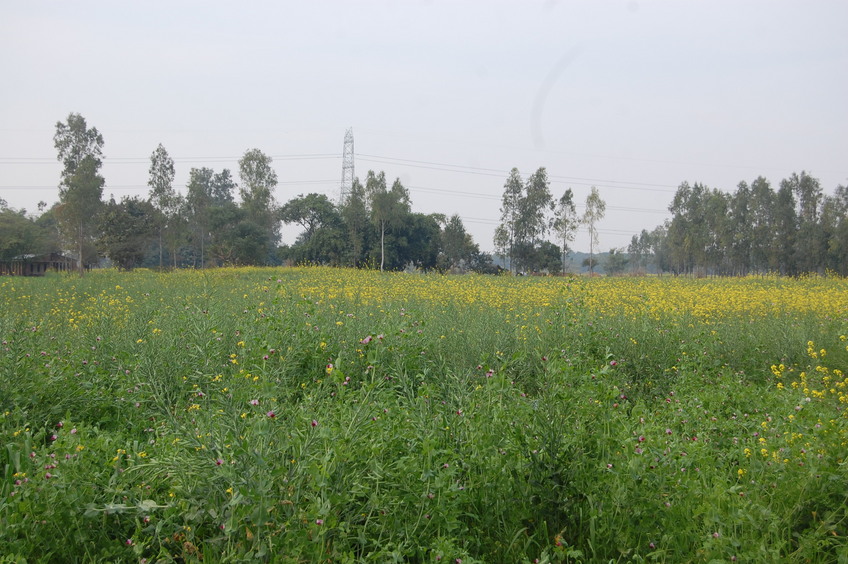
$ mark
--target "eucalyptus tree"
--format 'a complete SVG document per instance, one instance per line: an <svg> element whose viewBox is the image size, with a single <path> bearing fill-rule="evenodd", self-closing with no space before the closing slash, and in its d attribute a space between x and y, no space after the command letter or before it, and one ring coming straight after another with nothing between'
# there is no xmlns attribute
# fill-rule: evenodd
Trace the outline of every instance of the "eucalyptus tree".
<svg viewBox="0 0 848 564"><path fill-rule="evenodd" d="M553 206L550 184L545 167L540 167L537 171L530 175L525 184L522 197L519 202L519 210L517 226L515 232L515 244L513 253L521 266L529 270L538 270L542 269L539 258L539 248L543 241L549 226L549 213Z"/></svg>
<svg viewBox="0 0 848 564"><path fill-rule="evenodd" d="M163 265L163 242L165 231L174 228L180 205L180 199L173 187L173 183L175 176L175 168L173 160L161 142L151 155L150 160L148 187L150 187L149 198L151 203L159 213L155 220L158 236L159 264L160 270ZM176 248L172 248L172 254L175 255Z"/></svg>
<svg viewBox="0 0 848 564"><path fill-rule="evenodd" d="M524 188L520 173L517 168L512 168L504 185L504 191L502 196L501 215L501 223L496 227L494 238L494 244L497 251L503 258L507 259L510 271L515 271L514 258L514 249L517 237L517 231L519 227L521 211L520 207Z"/></svg>
<svg viewBox="0 0 848 564"><path fill-rule="evenodd" d="M799 272L814 272L821 269L827 245L819 219L823 195L819 180L802 171L799 176L796 172L781 182L781 187L791 190L796 202L797 224L797 234L795 244L795 262Z"/></svg>
<svg viewBox="0 0 848 564"><path fill-rule="evenodd" d="M272 158L258 149L252 149L245 152L244 156L239 161L239 175L241 182L239 192L243 207L246 211L249 219L263 231L266 254L278 244L280 234L277 213L277 206L273 193L278 181L278 177L272 166Z"/></svg>
<svg viewBox="0 0 848 564"><path fill-rule="evenodd" d="M551 226L560 243L562 267L562 271L566 272L567 256L570 251L569 244L574 240L576 230L579 224L579 219L577 215L573 192L569 187L557 201L556 200Z"/></svg>
<svg viewBox="0 0 848 564"><path fill-rule="evenodd" d="M842 276L848 275L848 186L838 185L833 195L825 197L822 206L821 220L827 236L827 267Z"/></svg>
<svg viewBox="0 0 848 564"><path fill-rule="evenodd" d="M586 225L590 236L590 254L589 261L590 273L594 273L594 252L599 243L597 224L605 215L606 207L606 203L601 197L597 188L592 185L589 196L587 196L584 213L582 217L581 222Z"/></svg>
<svg viewBox="0 0 848 564"><path fill-rule="evenodd" d="M366 180L365 188L367 199L370 204L370 214L372 222L379 233L380 239L380 270L384 271L386 255L385 243L387 231L401 226L404 220L411 212L411 204L408 192L399 179L395 180L390 189L386 189L385 173L374 174L373 171L369 171Z"/></svg>
<svg viewBox="0 0 848 564"><path fill-rule="evenodd" d="M762 273L775 269L776 265L773 260L774 253L773 248L776 242L775 217L775 205L776 195L769 182L766 178L759 176L750 184L750 203L748 207L751 239L751 268L755 271Z"/></svg>
<svg viewBox="0 0 848 564"><path fill-rule="evenodd" d="M743 181L738 184L736 192L731 196L728 221L729 227L729 247L727 251L729 255L729 261L733 274L745 275L751 267L753 237L751 215L751 188Z"/></svg>
<svg viewBox="0 0 848 564"><path fill-rule="evenodd" d="M366 239L369 223L369 213L365 188L358 178L354 178L349 192L344 201L340 203L340 212L346 229L347 245L347 264L357 268L365 255Z"/></svg>
<svg viewBox="0 0 848 564"><path fill-rule="evenodd" d="M79 113L70 113L66 122L57 122L54 137L54 145L57 151L57 159L63 163L59 188L60 206L57 213L64 237L77 249L79 261L79 274L83 275L86 261L93 258L85 256L86 246L92 242L97 225L97 216L102 206L102 194L105 181L101 174L103 138L95 127L89 128L85 119Z"/></svg>
<svg viewBox="0 0 848 564"><path fill-rule="evenodd" d="M798 219L794 194L791 186L782 182L775 195L773 212L774 230L775 236L771 250L773 270L785 275L794 275L798 273L795 253L798 228Z"/></svg>

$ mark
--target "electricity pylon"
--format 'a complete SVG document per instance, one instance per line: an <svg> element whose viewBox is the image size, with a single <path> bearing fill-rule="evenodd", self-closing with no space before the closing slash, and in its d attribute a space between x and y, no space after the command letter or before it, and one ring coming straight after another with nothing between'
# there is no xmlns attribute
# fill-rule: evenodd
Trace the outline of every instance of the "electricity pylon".
<svg viewBox="0 0 848 564"><path fill-rule="evenodd" d="M340 192L340 204L344 204L351 190L354 177L354 141L352 128L348 128L344 138L342 173Z"/></svg>

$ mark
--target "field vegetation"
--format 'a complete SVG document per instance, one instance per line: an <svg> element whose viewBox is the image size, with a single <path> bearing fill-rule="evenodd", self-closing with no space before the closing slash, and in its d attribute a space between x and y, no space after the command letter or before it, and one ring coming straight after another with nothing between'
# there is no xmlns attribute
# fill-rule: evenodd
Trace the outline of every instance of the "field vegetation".
<svg viewBox="0 0 848 564"><path fill-rule="evenodd" d="M552 278L419 275L325 268L225 268L208 271L94 271L85 277L0 278L0 562L625 562L848 562L848 374L848 287L842 278Z"/></svg>

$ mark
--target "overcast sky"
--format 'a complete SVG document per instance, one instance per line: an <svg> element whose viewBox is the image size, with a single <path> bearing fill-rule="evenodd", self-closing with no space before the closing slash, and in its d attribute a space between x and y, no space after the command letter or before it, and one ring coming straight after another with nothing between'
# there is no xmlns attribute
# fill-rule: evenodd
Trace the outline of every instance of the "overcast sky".
<svg viewBox="0 0 848 564"><path fill-rule="evenodd" d="M105 198L147 194L149 155L161 142L177 163L176 188L184 193L190 167L228 168L237 176L237 159L253 147L273 157L280 182L275 195L279 203L312 191L339 198L344 131L354 128L356 175L363 179L369 169L384 170L391 181L398 176L410 190L414 212L458 213L482 250L491 250L504 182L512 166L526 175L546 166L555 198L572 187L580 211L593 184L607 203L606 218L599 224L601 250L628 245L631 235L663 223L676 187L685 180L732 192L738 183L765 175L773 184L804 169L819 179L826 194L848 181L848 1L616 1L244 2L180 1L158 2L24 2L0 0L0 195L10 206L35 211L37 201L56 202L60 169L53 143L56 122L78 112L104 136ZM588 235L579 233L575 250L588 250ZM291 244L296 231L286 230L284 237Z"/></svg>

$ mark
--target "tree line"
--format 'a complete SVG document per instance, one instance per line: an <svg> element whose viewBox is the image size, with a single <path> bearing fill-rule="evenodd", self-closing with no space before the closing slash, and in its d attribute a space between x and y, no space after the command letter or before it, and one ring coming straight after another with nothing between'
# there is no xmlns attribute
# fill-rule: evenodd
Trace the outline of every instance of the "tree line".
<svg viewBox="0 0 848 564"><path fill-rule="evenodd" d="M389 184L385 172L369 171L363 181L355 177L350 189L338 203L319 193L300 195L280 205L273 194L278 181L271 158L258 149L249 149L238 162L237 179L229 169L191 168L184 196L174 189L175 163L161 143L150 155L147 197L102 198L106 179L101 176L103 136L80 115L72 112L65 122L57 122L53 142L62 165L58 201L50 209L41 201L38 218L29 217L24 210L13 210L0 198L0 262L61 251L80 257L79 271L106 258L119 268L152 267L168 268L242 265L317 264L336 266L493 273L500 269L496 262L515 272L561 273L570 269L568 258L577 228L584 226L589 233L590 253L584 264L592 272L598 264L598 225L607 208L596 187L591 188L582 216L577 214L573 191L569 188L557 198L552 195L545 167L525 178L513 167L504 184L499 221L493 240L497 257L481 251L457 215L414 213L408 191L398 178ZM610 249L602 261L606 273L651 272L697 275L740 275L769 272L791 275L809 272L848 274L848 188L839 185L832 196L823 194L819 181L803 171L782 181L776 191L764 177L740 184L732 195L700 184L681 183L668 209L673 217L660 226L634 235L628 248ZM281 224L298 225L302 230L290 245L280 244Z"/></svg>
<svg viewBox="0 0 848 564"><path fill-rule="evenodd" d="M247 150L238 163L238 181L228 169L191 168L184 196L174 189L175 168L173 160L161 143L150 156L148 196L103 200L105 181L101 173L103 136L80 115L72 112L65 122L57 122L54 143L62 167L58 202L48 209L40 202L41 215L33 219L23 210L12 210L0 199L0 261L64 250L82 258L79 271L106 258L119 268L130 269L138 266L193 267L236 265L320 264L397 270L407 268L495 272L491 255L481 252L457 215L414 213L407 188L397 179L389 186L384 172L369 171L363 183L357 177L344 200L335 204L325 194L302 194L281 205L272 196L278 181L271 158L258 149ZM303 230L291 245L280 245L281 224L299 225Z"/></svg>
<svg viewBox="0 0 848 564"><path fill-rule="evenodd" d="M633 237L627 251L631 267L636 270L702 275L745 275L755 273L774 273L793 276L805 273L820 273L833 272L843 276L848 275L848 187L839 184L832 195L824 194L818 179L803 171L782 180L775 191L767 179L759 177L749 184L743 180L731 194L696 183L691 185L686 181L679 186L669 207L672 218L651 231L644 230Z"/></svg>

